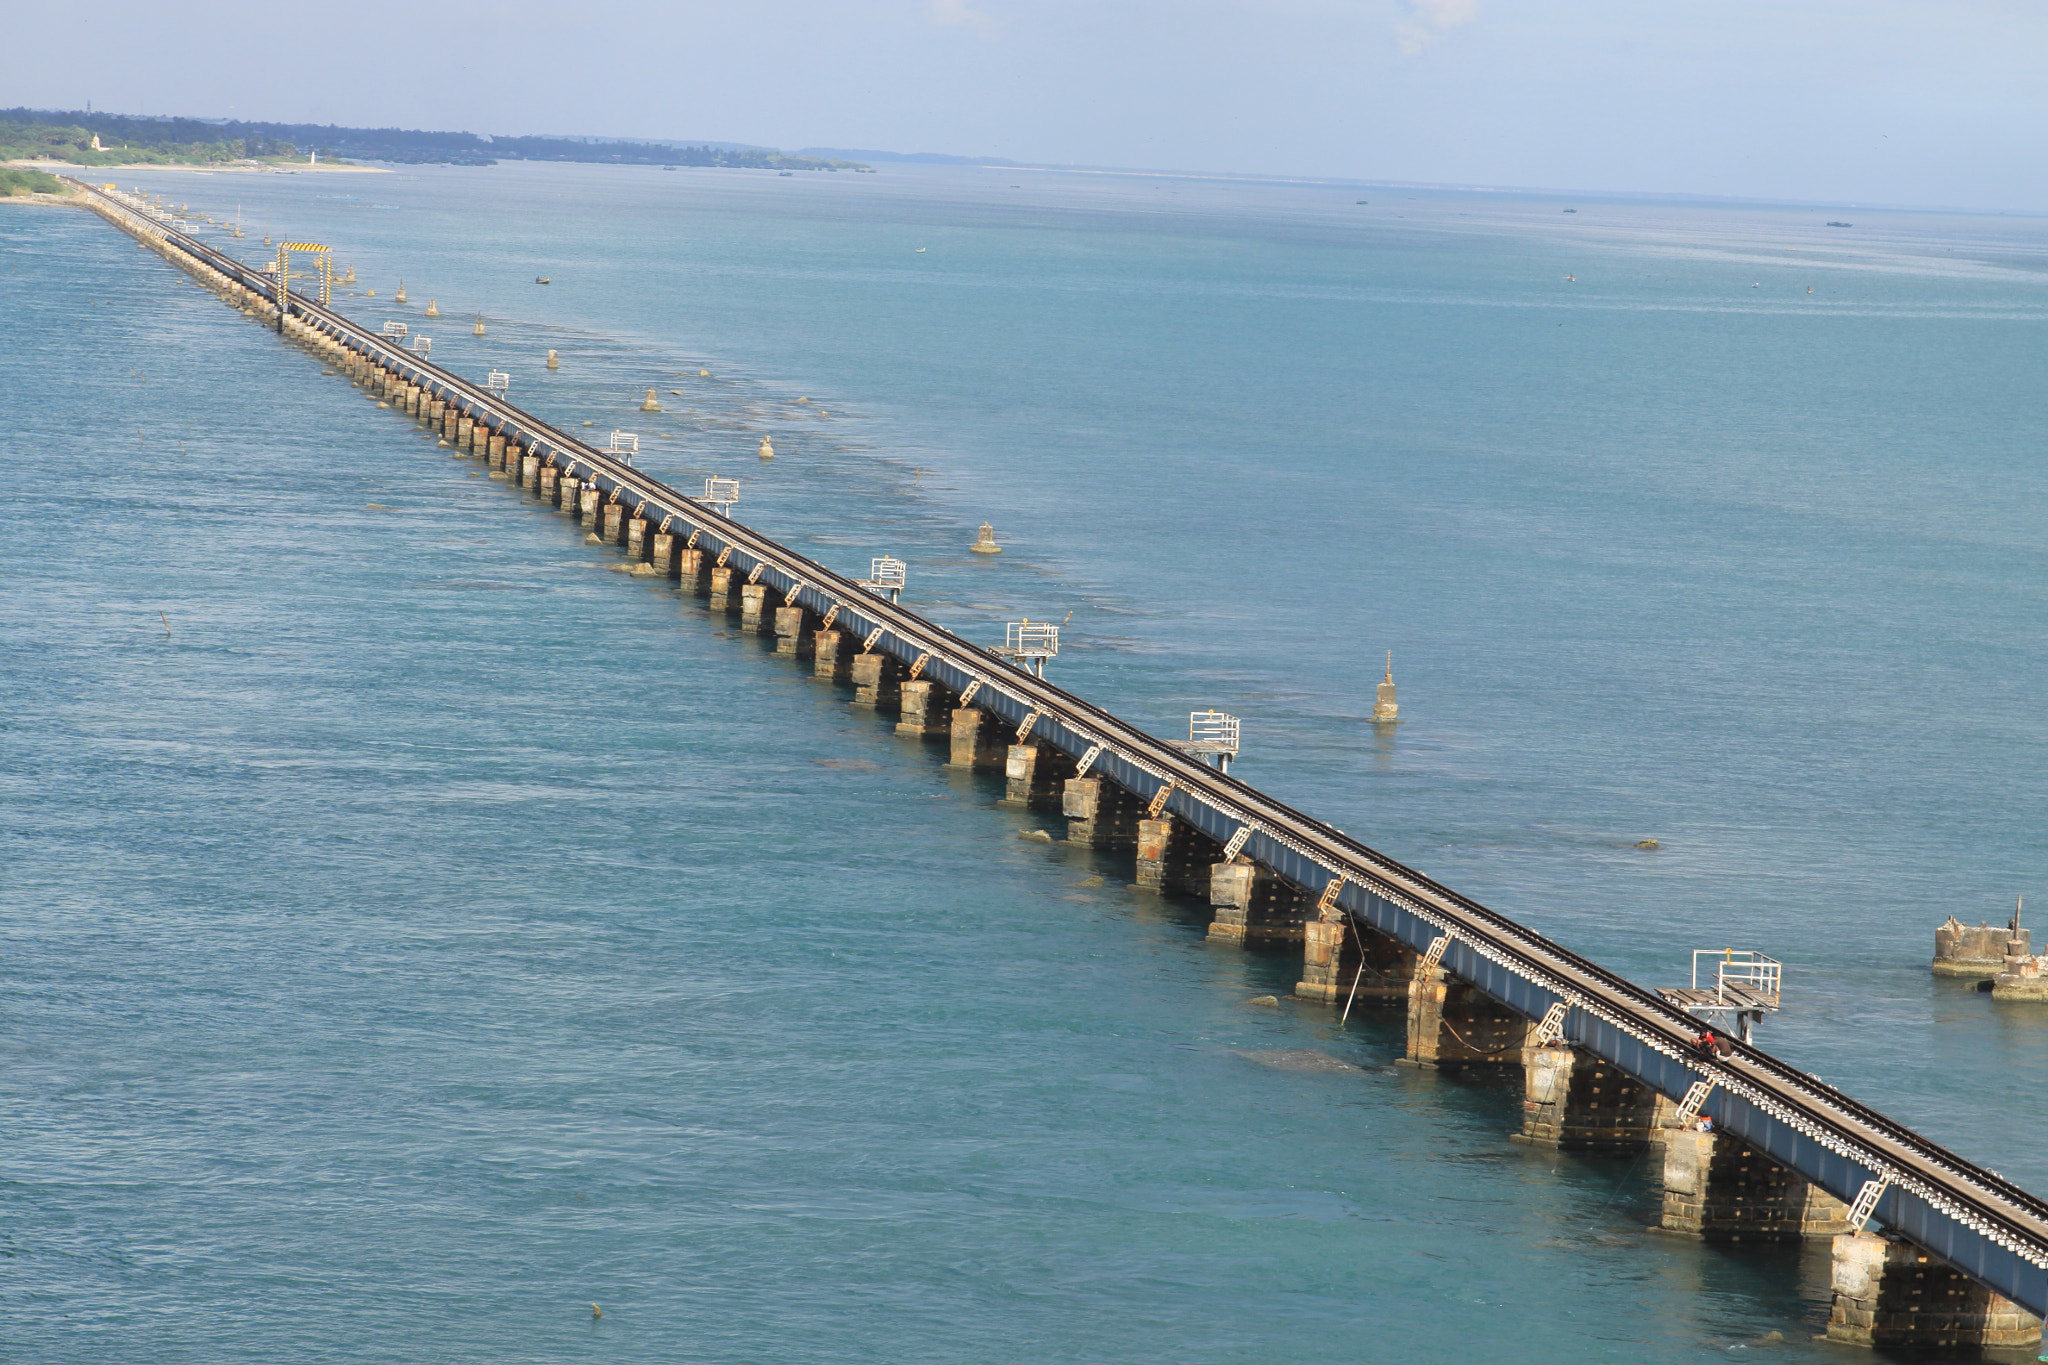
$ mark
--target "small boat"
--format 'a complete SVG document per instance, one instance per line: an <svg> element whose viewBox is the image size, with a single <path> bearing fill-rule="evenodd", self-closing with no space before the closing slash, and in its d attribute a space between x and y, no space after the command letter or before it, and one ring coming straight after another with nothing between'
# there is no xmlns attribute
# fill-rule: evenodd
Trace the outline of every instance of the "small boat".
<svg viewBox="0 0 2048 1365"><path fill-rule="evenodd" d="M543 285L547 285L551 283L551 279L548 277L536 277L535 283Z"/></svg>
<svg viewBox="0 0 2048 1365"><path fill-rule="evenodd" d="M928 249L922 246L914 249L916 253L924 253Z"/></svg>

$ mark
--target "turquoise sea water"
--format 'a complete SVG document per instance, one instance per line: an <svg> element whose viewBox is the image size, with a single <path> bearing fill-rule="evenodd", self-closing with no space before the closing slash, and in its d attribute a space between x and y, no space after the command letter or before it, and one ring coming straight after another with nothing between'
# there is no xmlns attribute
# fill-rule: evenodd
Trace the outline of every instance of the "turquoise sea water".
<svg viewBox="0 0 2048 1365"><path fill-rule="evenodd" d="M16 475L0 541L17 583L0 611L6 695L0 999L0 1353L26 1360L1573 1360L1708 1359L1782 1331L1782 1359L1824 1359L1825 1252L1712 1250L1649 1234L1655 1191L1644 1165L1523 1151L1513 1088L1398 1072L1398 1020L1242 1003L1297 979L1295 956L1207 948L1204 908L1136 894L1119 862L1013 837L1058 819L1022 813L674 596L602 571L609 559L85 214L0 206L0 409ZM1057 678L1162 733L1209 704L1245 717L1248 779L1647 983L1678 983L1693 947L1750 946L1786 960L1788 1007L1763 1036L1772 1049L2037 1190L2048 1189L2048 1016L1930 980L1931 929L1947 914L1997 919L2043 883L2041 329L2048 257L2039 221L953 170L822 177L512 165L367 176L120 176L216 213L332 244L380 297L339 300L365 321L404 316L455 369L512 373L512 397L557 422L639 431L650 469L744 479L740 517L843 569L890 550L912 563L910 600L973 639L1020 615L1071 620ZM1362 723L1390 648L1408 721L1389 737ZM1303 1073L1245 1054L1319 1050L1359 1070ZM963 553L984 518L1010 548L994 563Z"/></svg>

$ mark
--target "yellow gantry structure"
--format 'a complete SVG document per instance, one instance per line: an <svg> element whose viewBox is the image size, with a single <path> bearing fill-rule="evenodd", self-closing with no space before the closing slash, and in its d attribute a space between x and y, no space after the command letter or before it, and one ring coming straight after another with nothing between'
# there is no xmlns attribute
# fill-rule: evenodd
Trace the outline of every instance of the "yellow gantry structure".
<svg viewBox="0 0 2048 1365"><path fill-rule="evenodd" d="M294 253L305 253L318 255L319 303L324 307L331 303L331 249L325 245L295 242L279 242L276 270L277 300L282 309L289 291L289 254Z"/></svg>

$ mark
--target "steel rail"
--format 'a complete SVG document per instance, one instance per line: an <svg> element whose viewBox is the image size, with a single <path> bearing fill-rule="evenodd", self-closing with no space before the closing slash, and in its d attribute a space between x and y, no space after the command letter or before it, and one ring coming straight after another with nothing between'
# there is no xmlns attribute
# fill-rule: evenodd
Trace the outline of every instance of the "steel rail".
<svg viewBox="0 0 2048 1365"><path fill-rule="evenodd" d="M444 396L573 473L584 472L612 503L634 499L636 511L689 525L695 540L707 536L759 581L771 573L787 600L863 624L871 646L947 671L955 692L983 688L1065 731L1044 736L1078 756L1091 744L1110 752L1140 780L1122 783L1144 798L1168 786L1167 808L1186 815L1191 800L1304 857L1336 879L1414 912L1484 959L1500 962L1574 1008L1620 1029L1870 1169L1884 1174L2036 1266L2048 1266L2048 1203L1766 1052L1740 1044L1732 1057L1708 1061L1693 1050L1699 1021L1657 995L1249 786L881 596L535 417L491 392L408 352L333 310L288 293L289 310L350 349ZM273 281L205 243L74 180L89 196L250 289L275 299Z"/></svg>

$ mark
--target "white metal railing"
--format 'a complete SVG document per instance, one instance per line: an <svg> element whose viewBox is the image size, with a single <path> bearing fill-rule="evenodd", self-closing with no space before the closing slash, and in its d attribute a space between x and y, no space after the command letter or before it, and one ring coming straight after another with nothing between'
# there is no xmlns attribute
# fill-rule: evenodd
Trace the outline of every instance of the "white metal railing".
<svg viewBox="0 0 2048 1365"><path fill-rule="evenodd" d="M1717 1000L1732 1005L1740 1003L1728 993L1731 986L1741 987L1749 997L1759 997L1775 1010L1780 998L1783 968L1780 962L1758 953L1728 949L1695 950L1693 954L1692 990L1702 990L1703 958L1711 965L1711 983Z"/></svg>
<svg viewBox="0 0 2048 1365"><path fill-rule="evenodd" d="M906 585L907 565L904 561L886 555L872 559L868 578L856 580L859 586L878 595L885 596L892 602L900 601L901 594Z"/></svg>
<svg viewBox="0 0 2048 1365"><path fill-rule="evenodd" d="M489 371L485 387L501 397L505 395L509 389L510 379L509 373L495 370Z"/></svg>
<svg viewBox="0 0 2048 1365"><path fill-rule="evenodd" d="M433 342L431 338L423 336L412 337L410 349L416 354L422 357L430 356Z"/></svg>
<svg viewBox="0 0 2048 1365"><path fill-rule="evenodd" d="M1240 747L1240 718L1212 709L1189 713L1189 738L1185 741L1167 741L1175 748L1194 755L1214 758L1220 770L1227 772L1230 759L1238 754Z"/></svg>
<svg viewBox="0 0 2048 1365"><path fill-rule="evenodd" d="M1007 623L1005 644L991 648L991 653L1013 660L1021 668L1043 678L1045 661L1058 655L1060 626L1048 623L1033 622L1028 619Z"/></svg>
<svg viewBox="0 0 2048 1365"><path fill-rule="evenodd" d="M716 508L721 515L730 517L730 508L739 500L739 482L734 478L706 477L702 500Z"/></svg>
<svg viewBox="0 0 2048 1365"><path fill-rule="evenodd" d="M639 438L637 434L615 430L610 434L610 443L605 450L606 454L622 459L626 464L631 464L639 452Z"/></svg>
<svg viewBox="0 0 2048 1365"><path fill-rule="evenodd" d="M381 335L387 338L402 339L407 338L409 330L408 324L395 320L387 320L383 325Z"/></svg>

